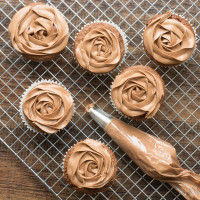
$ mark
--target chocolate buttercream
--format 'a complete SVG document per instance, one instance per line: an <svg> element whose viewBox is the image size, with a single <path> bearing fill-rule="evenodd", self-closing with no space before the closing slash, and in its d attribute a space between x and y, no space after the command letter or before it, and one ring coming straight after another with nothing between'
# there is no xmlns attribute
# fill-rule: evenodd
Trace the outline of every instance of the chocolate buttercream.
<svg viewBox="0 0 200 200"><path fill-rule="evenodd" d="M94 107L94 103L90 103L92 104L89 104L85 106L83 107L85 107L85 111L88 112L89 112L89 109Z"/></svg>
<svg viewBox="0 0 200 200"><path fill-rule="evenodd" d="M136 66L125 69L120 75L118 75L115 79L112 86L111 93L112 99L117 109L126 115L130 117L135 118L142 116L146 118L150 118L154 116L158 110L163 100L165 92L164 91L164 84L160 76L154 70L147 66Z"/></svg>
<svg viewBox="0 0 200 200"><path fill-rule="evenodd" d="M116 34L110 30L106 28L105 29L102 24L102 27L95 28L87 33L82 41L80 42L75 50L76 57L80 65L84 68L94 73L104 73L108 72L112 70L120 63L121 59L121 57L119 41Z"/></svg>
<svg viewBox="0 0 200 200"><path fill-rule="evenodd" d="M144 32L143 37L144 46L149 55L153 57L157 61L162 64L167 65L176 65L181 63L187 60L191 55L195 47L195 36L191 29L179 21L172 18L171 10L165 13L166 14L159 15L148 24Z"/></svg>
<svg viewBox="0 0 200 200"><path fill-rule="evenodd" d="M9 25L8 29L13 47L18 51L23 54L34 55L47 55L54 54L60 52L64 49L67 44L69 35L68 30L68 26L64 18L60 12L55 8L51 7L51 6L40 3L31 4L20 9L13 17Z"/></svg>
<svg viewBox="0 0 200 200"><path fill-rule="evenodd" d="M79 188L91 188L89 189L101 188L103 187L111 181L115 175L115 168L111 156L105 147L99 142L91 139L87 139L85 140L80 142L76 144L73 148L73 150L67 163L67 174L72 184Z"/></svg>
<svg viewBox="0 0 200 200"><path fill-rule="evenodd" d="M108 134L133 161L147 174L153 178L162 181L169 183L173 187L184 196L187 200L200 200L200 175L194 173L181 167L176 155L176 151L172 145L167 142L160 139L144 132L125 123L115 118L105 127L105 130Z"/></svg>
<svg viewBox="0 0 200 200"><path fill-rule="evenodd" d="M28 123L32 126L37 130L41 132L52 134L65 127L69 122L72 116L73 112L73 100L69 92L61 86L54 83L40 83L31 89L25 97L23 101L23 112Z"/></svg>

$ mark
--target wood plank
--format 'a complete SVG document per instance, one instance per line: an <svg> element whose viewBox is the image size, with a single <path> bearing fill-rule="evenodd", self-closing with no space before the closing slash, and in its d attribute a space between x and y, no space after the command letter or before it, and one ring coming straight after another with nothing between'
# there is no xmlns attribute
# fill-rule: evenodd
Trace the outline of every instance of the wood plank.
<svg viewBox="0 0 200 200"><path fill-rule="evenodd" d="M0 168L0 199L3 200L8 200L6 199L13 200L39 200L37 199L46 200L52 200L56 198L53 194L35 175L16 157L5 145L1 143L0 148L1 161Z"/></svg>

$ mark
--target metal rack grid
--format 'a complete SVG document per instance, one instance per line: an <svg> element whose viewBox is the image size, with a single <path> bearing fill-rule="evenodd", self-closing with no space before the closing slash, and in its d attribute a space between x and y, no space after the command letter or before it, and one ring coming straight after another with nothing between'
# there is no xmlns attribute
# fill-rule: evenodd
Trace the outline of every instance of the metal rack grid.
<svg viewBox="0 0 200 200"><path fill-rule="evenodd" d="M108 1L98 0L93 1L83 0L49 1L48 3L56 7L62 12L69 24L70 36L68 45L60 57L54 61L39 63L26 60L13 49L8 35L7 28L12 17L18 10L33 1L0 1L0 106L0 139L34 174L60 199L166 199L185 199L168 185L155 180L144 174L100 128L88 115L84 113L84 109L81 105L92 101L109 113L145 131L169 142L176 148L182 166L200 174L200 138L199 133L200 127L199 123L200 115L199 100L200 84L200 50L199 46L200 24L200 1L178 0L165 1L167 0L148 1L140 0L133 1L121 0L112 0ZM167 91L166 100L154 118L140 122L132 122L120 117L112 108L109 101L109 87L115 76L123 67L137 64L148 65L152 67L161 75L165 82ZM63 176L61 164L66 151L74 144L87 137L99 140L110 146L117 156L119 169L116 181L108 191L92 195L84 195L71 190ZM19 110L19 101L24 90L32 83L43 78L58 81L65 85L72 92L76 107L75 115L69 125L63 130L57 134L46 136L28 131L20 119ZM197 50L190 62L179 67L167 68L160 68L146 56L142 46L142 34L147 20L156 14L163 13L170 9L179 14L185 16L195 27L197 34ZM103 76L92 75L83 70L76 64L73 54L73 43L77 32L83 25L97 19L112 21L125 31L128 41L129 50L124 64L117 70L109 75Z"/></svg>

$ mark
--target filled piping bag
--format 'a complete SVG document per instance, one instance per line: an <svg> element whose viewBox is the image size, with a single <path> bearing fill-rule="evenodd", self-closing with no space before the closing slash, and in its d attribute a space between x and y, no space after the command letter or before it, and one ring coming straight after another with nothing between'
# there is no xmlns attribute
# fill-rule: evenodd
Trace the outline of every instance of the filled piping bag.
<svg viewBox="0 0 200 200"><path fill-rule="evenodd" d="M187 199L190 200L200 200L200 175L194 173L181 167L177 157L175 148L171 144L156 137L146 133L117 119L106 113L103 110L94 108L94 104L89 104L86 108L86 110L90 115L105 131L118 145L145 173L153 178L163 182L167 182L169 184Z"/></svg>

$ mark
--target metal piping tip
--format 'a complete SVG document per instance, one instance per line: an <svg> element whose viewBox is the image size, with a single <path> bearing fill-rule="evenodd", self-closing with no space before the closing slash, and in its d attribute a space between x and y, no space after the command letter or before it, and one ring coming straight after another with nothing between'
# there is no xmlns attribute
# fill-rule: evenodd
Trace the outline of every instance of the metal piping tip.
<svg viewBox="0 0 200 200"><path fill-rule="evenodd" d="M97 123L101 128L105 129L106 127L111 121L114 117L105 112L101 109L96 108L92 107L88 108L88 110L90 115Z"/></svg>

